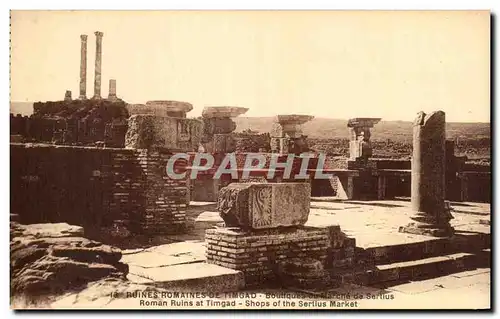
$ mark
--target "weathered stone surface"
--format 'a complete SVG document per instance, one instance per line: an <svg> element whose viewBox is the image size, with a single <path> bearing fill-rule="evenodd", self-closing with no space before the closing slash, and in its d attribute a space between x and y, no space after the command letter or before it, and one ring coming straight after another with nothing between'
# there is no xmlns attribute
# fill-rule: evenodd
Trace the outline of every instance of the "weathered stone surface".
<svg viewBox="0 0 500 319"><path fill-rule="evenodd" d="M310 185L307 183L282 183L284 184L260 183L251 184L243 183L233 183L219 191L218 205L218 209L227 226L232 227L238 227L254 229L261 229L302 225L306 223L309 215L310 193Z"/></svg>
<svg viewBox="0 0 500 319"><path fill-rule="evenodd" d="M195 119L190 119L156 116L147 114L143 115L138 114L130 117L128 129L125 139L125 144L126 148L144 149L166 149L192 151L198 148L201 136L202 122Z"/></svg>
<svg viewBox="0 0 500 319"><path fill-rule="evenodd" d="M313 289L321 289L326 287L330 282L329 273L323 268L323 263L319 260L311 258L295 258L286 260L279 263L278 271L281 284L285 287L290 288Z"/></svg>
<svg viewBox="0 0 500 319"><path fill-rule="evenodd" d="M195 292L205 291L216 292L230 292L240 290L244 288L244 276L242 272L213 264L207 263L187 263L160 267L150 267L146 268L140 267L131 267L131 273L134 273L137 277L142 279L147 278L153 281L156 287L167 289L170 291ZM130 280L133 282L136 280Z"/></svg>
<svg viewBox="0 0 500 319"><path fill-rule="evenodd" d="M298 138L302 137L302 130L301 125L313 119L315 116L304 115L300 115L293 114L289 115L277 115L275 121L281 126L281 130L277 127L273 127L273 133L278 137L283 135L289 137L294 138Z"/></svg>
<svg viewBox="0 0 500 319"><path fill-rule="evenodd" d="M348 122L347 126L350 127L365 127L369 128L374 127L374 125L378 123L381 119L382 118L351 118L353 119L349 119Z"/></svg>
<svg viewBox="0 0 500 319"><path fill-rule="evenodd" d="M270 133L271 138L270 145L272 152L282 154L293 153L298 154L309 151L309 148L306 140L307 136L304 136L302 130L301 125L313 119L313 116L305 115L280 115L276 116L273 126Z"/></svg>
<svg viewBox="0 0 500 319"><path fill-rule="evenodd" d="M27 227L22 226L18 225L11 227L11 234L15 237L21 236L25 237L44 238L72 237L78 237L83 236L84 232L83 227L78 226L70 225L66 223L48 223L46 224L32 224Z"/></svg>
<svg viewBox="0 0 500 319"><path fill-rule="evenodd" d="M165 109L167 116L183 118L186 118L186 113L190 112L193 108L192 104L185 102L173 101L161 100L157 100L151 101L146 102L146 106L156 109Z"/></svg>
<svg viewBox="0 0 500 319"><path fill-rule="evenodd" d="M416 212L411 218L414 222L405 227L401 227L400 231L409 233L420 234L435 236L447 236L453 234L453 229L450 225L449 220L453 218L448 207L445 206L445 113L441 111L437 111L432 113L426 114L421 111L414 122L413 141L412 172L411 187L412 185L411 196L412 209Z"/></svg>
<svg viewBox="0 0 500 319"><path fill-rule="evenodd" d="M138 114L147 114L166 117L186 118L186 113L192 110L193 106L189 103L185 102L171 101L149 101L144 104L127 104L126 107L130 115L130 116Z"/></svg>
<svg viewBox="0 0 500 319"><path fill-rule="evenodd" d="M272 127L270 133L270 137L273 138L281 138L285 137L285 133L282 126L279 122L275 121L272 123Z"/></svg>
<svg viewBox="0 0 500 319"><path fill-rule="evenodd" d="M347 128L349 126L350 138L349 146L350 154L350 160L362 159L364 164L366 164L368 158L372 156L372 146L370 140L371 134L370 129L382 119L379 118L354 118L348 120Z"/></svg>
<svg viewBox="0 0 500 319"><path fill-rule="evenodd" d="M127 104L126 107L130 116L139 114L144 115L146 114L160 116L168 116L167 114L167 110L164 108L143 104Z"/></svg>
<svg viewBox="0 0 500 319"><path fill-rule="evenodd" d="M241 107L219 106L216 106L212 107L206 107L203 109L202 116L205 118L222 118L227 117L229 118L236 117L245 113L248 111L248 108Z"/></svg>
<svg viewBox="0 0 500 319"><path fill-rule="evenodd" d="M296 124L300 125L305 123L313 119L314 117L315 116L305 115L289 114L291 115L277 115L276 119L279 123L283 125L290 124Z"/></svg>
<svg viewBox="0 0 500 319"><path fill-rule="evenodd" d="M236 123L232 119L228 117L221 118L215 117L210 118L203 118L204 126L204 134L208 135L219 134L225 134L233 132L236 128Z"/></svg>
<svg viewBox="0 0 500 319"><path fill-rule="evenodd" d="M214 134L212 142L209 146L207 150L208 151L212 153L230 153L235 151L236 144L233 138L230 134Z"/></svg>
<svg viewBox="0 0 500 319"><path fill-rule="evenodd" d="M57 224L42 224L22 225L12 221L11 226L10 258L11 290L11 296L23 295L37 298L43 295L57 295L69 290L76 290L89 282L99 280L107 277L124 278L128 271L128 266L120 262L121 253L119 249L80 237L83 231L81 227L68 225L63 223Z"/></svg>
<svg viewBox="0 0 500 319"><path fill-rule="evenodd" d="M283 137L285 138L271 138L271 142L270 143L271 147L271 151L276 153L285 154L289 153L291 151L290 147L291 141L291 139L287 137Z"/></svg>

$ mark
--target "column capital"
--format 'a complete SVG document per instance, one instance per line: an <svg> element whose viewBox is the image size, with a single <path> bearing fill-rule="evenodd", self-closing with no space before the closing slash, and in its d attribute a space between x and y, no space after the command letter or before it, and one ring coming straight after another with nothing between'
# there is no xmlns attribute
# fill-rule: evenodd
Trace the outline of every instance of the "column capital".
<svg viewBox="0 0 500 319"><path fill-rule="evenodd" d="M104 33L103 35L103 32L97 31L93 33L95 34L95 36L99 37L103 37Z"/></svg>
<svg viewBox="0 0 500 319"><path fill-rule="evenodd" d="M80 37L82 42L86 42L87 41L87 37L89 37L85 34L84 34L80 35Z"/></svg>

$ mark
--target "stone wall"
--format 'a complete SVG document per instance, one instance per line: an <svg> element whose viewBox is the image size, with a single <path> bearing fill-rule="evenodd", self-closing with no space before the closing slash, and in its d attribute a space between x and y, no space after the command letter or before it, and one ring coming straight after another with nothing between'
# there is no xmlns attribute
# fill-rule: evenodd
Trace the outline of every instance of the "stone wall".
<svg viewBox="0 0 500 319"><path fill-rule="evenodd" d="M125 136L125 145L127 148L140 149L158 149L160 148L174 150L187 150L191 152L197 151L200 143L202 125L201 121L194 119L166 117L162 117L154 115L145 115L137 114L131 116L128 121L128 130Z"/></svg>
<svg viewBox="0 0 500 319"><path fill-rule="evenodd" d="M22 135L26 141L39 142L47 142L68 145L93 145L97 142L101 142L113 147L123 147L127 128L128 111L125 107L126 103L120 100L116 101L100 100L74 100L70 101L38 102L33 104L34 113L29 117L11 116L11 134Z"/></svg>
<svg viewBox="0 0 500 319"><path fill-rule="evenodd" d="M269 133L256 134L244 133L233 133L236 144L236 152L244 153L247 152L270 152L270 137Z"/></svg>
<svg viewBox="0 0 500 319"><path fill-rule="evenodd" d="M245 232L237 228L208 229L205 236L207 244L207 262L236 270L240 270L244 273L246 286L250 287L271 282L279 282L279 268L281 263L298 258L319 260L327 270L350 268L355 262L355 239L346 237L340 230L340 226L331 226L326 228L305 227L271 230L265 230Z"/></svg>
<svg viewBox="0 0 500 319"><path fill-rule="evenodd" d="M61 146L37 144L11 144L11 213L18 214L21 223L62 222L84 226L86 232L99 232L101 228L120 228L132 233L153 234L159 233L178 232L184 227L187 199L186 195L187 189L185 180L171 180L166 175L166 163L172 154L142 150ZM177 160L175 170L185 169L186 161Z"/></svg>

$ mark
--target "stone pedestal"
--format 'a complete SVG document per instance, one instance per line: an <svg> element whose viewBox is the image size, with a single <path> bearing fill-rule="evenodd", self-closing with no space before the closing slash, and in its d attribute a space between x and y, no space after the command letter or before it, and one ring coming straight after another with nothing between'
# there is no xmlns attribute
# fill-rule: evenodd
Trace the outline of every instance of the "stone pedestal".
<svg viewBox="0 0 500 319"><path fill-rule="evenodd" d="M411 191L411 197L412 209L416 213L410 218L415 221L406 226L400 228L400 232L412 233L435 236L448 236L453 234L453 229L450 225L449 221L453 218L450 212L449 205L445 205L445 113L441 111L438 111L428 114L420 112L414 123L413 132L413 145Z"/></svg>
<svg viewBox="0 0 500 319"><path fill-rule="evenodd" d="M204 124L203 141L205 151L209 153L231 153L235 151L236 147L235 141L231 133L236 129L236 125L232 119L247 112L249 108L235 107L205 107L202 114Z"/></svg>
<svg viewBox="0 0 500 319"><path fill-rule="evenodd" d="M244 273L246 287L255 287L265 285L272 285L277 286L290 284L289 278L282 278L283 273L280 266L286 266L287 262L299 259L304 259L311 263L318 262L322 265L327 263L330 242L327 230L313 227L301 227L303 228L269 229L254 231L245 231L239 228L222 228L206 230L205 237L207 244L207 262L231 269L240 270ZM301 280L295 280L295 288L305 288ZM307 275L301 274L303 276L294 276L303 278Z"/></svg>
<svg viewBox="0 0 500 319"><path fill-rule="evenodd" d="M333 225L324 227L310 227L304 226L246 231L240 228L219 228L206 230L205 237L207 245L207 262L243 272L246 287L279 286L294 289L322 290L339 286L341 280L334 278L337 274L353 268L356 263L356 243L354 238L350 238L343 233L338 225Z"/></svg>
<svg viewBox="0 0 500 319"><path fill-rule="evenodd" d="M293 114L291 115L278 115L275 119L270 133L271 141L270 139L271 151L274 153L286 154L291 153L298 154L309 151L309 148L307 144L307 136L303 135L301 126L315 117L307 115L297 115Z"/></svg>
<svg viewBox="0 0 500 319"><path fill-rule="evenodd" d="M365 161L372 156L372 148L370 140L371 134L370 129L382 119L379 118L354 118L348 120L348 126L350 133L350 143L349 141L350 155L349 160L354 161L358 161L360 160Z"/></svg>
<svg viewBox="0 0 500 319"><path fill-rule="evenodd" d="M310 185L306 183L233 183L228 186L220 190L217 205L221 216L228 227L240 227L244 229L264 229L305 225L307 221L309 213L310 199Z"/></svg>

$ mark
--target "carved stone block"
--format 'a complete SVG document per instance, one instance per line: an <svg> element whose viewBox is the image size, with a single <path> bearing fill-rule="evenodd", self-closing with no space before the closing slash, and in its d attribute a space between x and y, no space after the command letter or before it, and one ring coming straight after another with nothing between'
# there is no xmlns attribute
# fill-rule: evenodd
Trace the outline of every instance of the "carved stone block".
<svg viewBox="0 0 500 319"><path fill-rule="evenodd" d="M310 201L310 185L307 183L255 183L251 184L243 183L233 183L220 190L217 205L221 216L228 227L240 227L246 229L263 229L304 225L307 221L309 213Z"/></svg>

